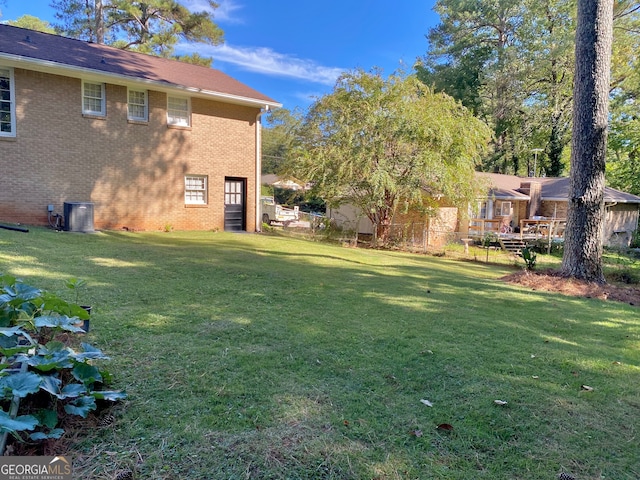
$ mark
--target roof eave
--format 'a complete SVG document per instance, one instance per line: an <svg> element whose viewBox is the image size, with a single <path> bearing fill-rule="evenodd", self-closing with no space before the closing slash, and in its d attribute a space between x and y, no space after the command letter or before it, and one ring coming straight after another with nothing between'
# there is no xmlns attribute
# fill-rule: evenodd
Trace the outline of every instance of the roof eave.
<svg viewBox="0 0 640 480"><path fill-rule="evenodd" d="M116 84L135 84L152 86L161 91L181 92L229 103L260 108L280 108L283 104L272 101L241 96L180 85L145 79L137 77L106 72L99 70L63 64L56 62L0 52L0 59L8 62L10 66L22 68L26 65L37 71L67 76L72 72L83 78L96 79L111 79Z"/></svg>

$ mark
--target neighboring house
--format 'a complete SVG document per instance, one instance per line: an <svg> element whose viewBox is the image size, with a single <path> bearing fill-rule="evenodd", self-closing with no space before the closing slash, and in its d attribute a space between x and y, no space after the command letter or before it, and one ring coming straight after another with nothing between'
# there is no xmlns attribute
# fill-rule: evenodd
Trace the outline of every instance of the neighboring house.
<svg viewBox="0 0 640 480"><path fill-rule="evenodd" d="M50 210L61 213L68 206L85 203L92 208L95 228L155 230L167 228L186 230L240 230L255 231L260 229L260 115L271 108L281 107L279 103L217 70L5 25L0 26L0 221L39 225L48 224Z"/></svg>
<svg viewBox="0 0 640 480"><path fill-rule="evenodd" d="M416 213L394 216L393 223L401 230L415 232L417 227L424 232L419 240L423 245L437 247L450 240L454 232L459 238L472 237L482 237L485 232L500 234L519 234L521 229L533 227L543 230L552 226L552 233L562 236L568 208L569 178L525 178L517 176L477 172L476 177L487 186L487 196L478 201L477 210L463 217L455 207L447 207L445 203L436 211L436 216L431 218ZM640 206L640 197L606 187L604 194L606 213L603 235L603 244L610 246L628 246L638 226ZM340 227L360 233L370 235L374 233L373 225L362 211L352 205L347 204L336 208L328 209L327 214Z"/></svg>
<svg viewBox="0 0 640 480"><path fill-rule="evenodd" d="M508 231L519 232L522 225L527 224L527 219L542 222L547 220L566 221L568 205L570 178L566 177L552 178L524 178L510 175L480 173L476 174L480 180L487 183L488 191L487 197L479 202L478 219L493 220L496 231L508 224ZM610 246L628 246L634 233L638 228L640 205L640 197L605 186L604 197L606 214L603 232L603 244ZM469 234L469 222L461 221L460 233Z"/></svg>
<svg viewBox="0 0 640 480"><path fill-rule="evenodd" d="M443 206L432 207L432 216L427 216L422 213L411 210L405 213L398 212L393 216L390 232L390 238L392 242L410 244L421 249L438 248L451 241L452 234L456 231L458 221L458 211L457 207L445 206L443 201ZM344 204L337 207L327 207L326 214L336 225L344 230L353 232L367 237L375 235L375 226L359 207L349 204Z"/></svg>

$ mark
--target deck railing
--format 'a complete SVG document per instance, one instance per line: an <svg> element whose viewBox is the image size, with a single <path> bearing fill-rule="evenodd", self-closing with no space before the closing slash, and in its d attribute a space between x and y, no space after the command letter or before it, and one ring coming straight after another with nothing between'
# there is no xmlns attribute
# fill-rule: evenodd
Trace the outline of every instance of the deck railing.
<svg viewBox="0 0 640 480"><path fill-rule="evenodd" d="M566 219L553 219L547 218L525 219L520 220L519 225L519 230L515 230L511 228L509 217L499 217L492 219L473 218L469 220L469 229L468 233L470 237L483 237L487 234L493 234L499 236L518 236L522 239L562 238L566 225Z"/></svg>
<svg viewBox="0 0 640 480"><path fill-rule="evenodd" d="M524 219L520 220L520 238L533 238L537 239L542 238L563 238L566 225L566 219L535 218L537 219Z"/></svg>

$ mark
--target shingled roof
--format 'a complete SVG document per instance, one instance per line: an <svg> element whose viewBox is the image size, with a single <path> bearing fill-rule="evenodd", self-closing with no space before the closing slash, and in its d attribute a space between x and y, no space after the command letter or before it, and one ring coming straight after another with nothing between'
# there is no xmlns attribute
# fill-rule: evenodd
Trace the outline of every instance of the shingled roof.
<svg viewBox="0 0 640 480"><path fill-rule="evenodd" d="M555 178L551 177L532 179L538 181L542 184L541 195L543 200L554 201L567 201L569 195L570 183L570 179L566 177ZM617 190L610 187L605 187L604 192L604 200L608 203L623 203L640 204L640 197L635 195Z"/></svg>
<svg viewBox="0 0 640 480"><path fill-rule="evenodd" d="M489 195L502 200L526 200L530 198L519 191L523 183L534 181L541 184L541 198L545 201L568 201L570 182L570 177L521 177L510 175L481 172L476 172L476 176L483 181L488 183ZM617 190L610 187L605 187L604 192L604 200L608 203L612 203L616 202L621 203L640 204L640 197L635 195Z"/></svg>
<svg viewBox="0 0 640 480"><path fill-rule="evenodd" d="M107 46L11 26L0 24L0 61L9 65L45 72L78 76L90 75L110 78L112 83L143 83L160 89L181 90L189 94L215 98L220 101L262 107L280 107L281 104L218 70L168 59L115 48Z"/></svg>

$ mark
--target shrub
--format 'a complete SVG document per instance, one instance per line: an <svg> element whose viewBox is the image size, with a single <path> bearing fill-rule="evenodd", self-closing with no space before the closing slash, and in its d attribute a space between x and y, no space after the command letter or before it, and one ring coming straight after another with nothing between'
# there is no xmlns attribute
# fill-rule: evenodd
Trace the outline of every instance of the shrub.
<svg viewBox="0 0 640 480"><path fill-rule="evenodd" d="M532 249L526 247L521 250L522 257L525 262L526 268L528 270L534 270L537 262L537 253Z"/></svg>
<svg viewBox="0 0 640 480"><path fill-rule="evenodd" d="M94 361L108 359L101 351L86 343L80 343L79 349L72 348L60 340L69 335L85 332L77 325L79 321L89 319L89 314L79 305L67 302L55 295L26 284L9 275L0 275L0 376L0 433L10 433L19 441L35 441L60 438L64 431L60 426L60 420L63 415L79 415L85 419L89 412L97 408L96 400L116 401L126 397L125 392L102 389L110 378L110 373L94 365Z"/></svg>

